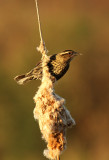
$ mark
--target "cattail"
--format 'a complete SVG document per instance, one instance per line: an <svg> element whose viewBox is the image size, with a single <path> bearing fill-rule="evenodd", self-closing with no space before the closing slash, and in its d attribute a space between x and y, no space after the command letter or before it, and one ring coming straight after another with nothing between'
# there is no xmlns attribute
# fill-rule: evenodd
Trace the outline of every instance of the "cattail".
<svg viewBox="0 0 109 160"><path fill-rule="evenodd" d="M66 147L66 129L71 126L76 124L75 123L74 119L71 116L68 110L66 109L65 104L65 100L56 94L55 93L54 88L54 84L51 79L51 76L48 69L47 62L49 61L49 57L45 53L43 54L42 55L42 59L43 75L41 84L39 88L39 89L34 97L34 100L36 104L34 111L34 118L38 120L40 129L42 134L42 138L46 141L47 145L47 149L45 151L44 149L44 154L47 158L52 159L56 159L56 157L59 157L62 152Z"/></svg>
<svg viewBox="0 0 109 160"><path fill-rule="evenodd" d="M42 134L42 138L46 141L47 145L47 149L44 150L44 154L48 159L52 159L59 160L60 158L60 154L65 150L67 141L66 140L66 130L68 127L72 127L72 125L75 125L75 121L74 120L71 116L69 111L66 109L65 104L65 100L56 94L55 93L54 88L54 84L52 80L52 78L47 65L48 61L50 60L48 56L46 55L47 51L42 35L40 21L39 15L38 8L37 0L35 0L36 4L39 28L40 37L40 41L41 39L40 46L36 49L42 53L42 77L41 84L35 96L34 97L34 101L36 105L34 109L34 118L38 120L40 129Z"/></svg>

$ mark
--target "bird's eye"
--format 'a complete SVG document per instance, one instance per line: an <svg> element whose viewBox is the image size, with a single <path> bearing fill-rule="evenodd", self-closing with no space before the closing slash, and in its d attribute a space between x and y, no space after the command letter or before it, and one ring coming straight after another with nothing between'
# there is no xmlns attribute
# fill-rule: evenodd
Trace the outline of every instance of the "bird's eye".
<svg viewBox="0 0 109 160"><path fill-rule="evenodd" d="M67 54L71 55L73 53L70 52Z"/></svg>

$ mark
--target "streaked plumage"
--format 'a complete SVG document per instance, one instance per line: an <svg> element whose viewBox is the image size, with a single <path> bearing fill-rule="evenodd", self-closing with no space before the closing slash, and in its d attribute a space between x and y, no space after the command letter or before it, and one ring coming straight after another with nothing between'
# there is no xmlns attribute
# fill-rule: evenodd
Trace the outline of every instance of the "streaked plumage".
<svg viewBox="0 0 109 160"><path fill-rule="evenodd" d="M59 80L67 71L69 67L70 62L73 58L74 56L78 55L78 53L71 50L66 50L60 53L56 54L50 56L50 60L47 65L49 69L49 71L52 77L53 83L55 80ZM42 77L42 61L40 61L36 66L35 68L34 68L29 72L25 74L17 76L14 78L17 82L17 83L21 85L32 80L40 79L41 81Z"/></svg>

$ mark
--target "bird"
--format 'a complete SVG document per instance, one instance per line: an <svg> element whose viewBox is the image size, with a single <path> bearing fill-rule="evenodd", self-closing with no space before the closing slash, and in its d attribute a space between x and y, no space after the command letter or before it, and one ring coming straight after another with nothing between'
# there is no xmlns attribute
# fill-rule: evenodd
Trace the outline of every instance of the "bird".
<svg viewBox="0 0 109 160"><path fill-rule="evenodd" d="M72 50L65 50L61 52L60 53L54 54L50 56L49 57L49 61L47 63L48 70L51 75L53 83L63 77L68 70L70 65L71 60L76 56L81 54ZM32 80L36 80L39 79L41 80L43 75L42 60L40 60L35 67L36 68L34 68L30 71L28 73L16 76L14 79L19 85L22 85Z"/></svg>

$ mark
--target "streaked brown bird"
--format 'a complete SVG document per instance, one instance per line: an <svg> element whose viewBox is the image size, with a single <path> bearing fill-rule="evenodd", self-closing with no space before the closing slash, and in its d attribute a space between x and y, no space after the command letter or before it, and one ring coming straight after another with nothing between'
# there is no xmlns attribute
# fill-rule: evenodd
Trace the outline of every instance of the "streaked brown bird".
<svg viewBox="0 0 109 160"><path fill-rule="evenodd" d="M47 64L48 68L52 78L52 79L54 83L57 79L58 80L68 71L71 60L76 56L80 54L72 50L66 50L57 54L51 55L50 58L49 62ZM25 74L16 76L16 77L13 79L17 81L17 83L21 85L32 80L42 79L42 61L40 61L31 71Z"/></svg>

